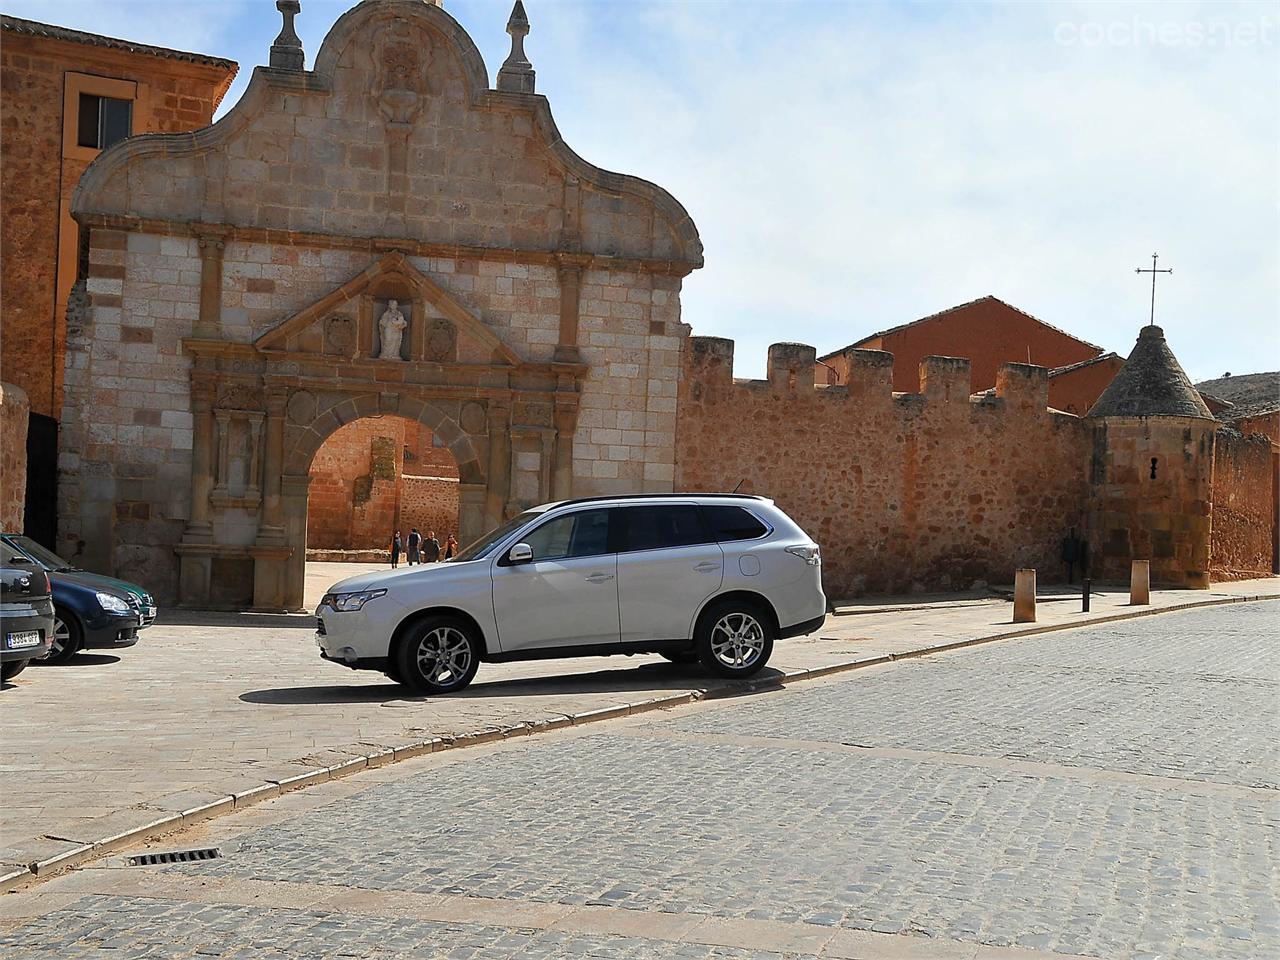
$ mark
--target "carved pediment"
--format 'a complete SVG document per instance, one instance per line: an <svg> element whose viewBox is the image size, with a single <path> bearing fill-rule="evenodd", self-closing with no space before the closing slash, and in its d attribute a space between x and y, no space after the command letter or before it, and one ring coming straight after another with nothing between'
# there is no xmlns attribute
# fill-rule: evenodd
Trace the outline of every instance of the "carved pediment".
<svg viewBox="0 0 1280 960"><path fill-rule="evenodd" d="M332 356L378 358L381 352L379 321L391 303L405 320L404 345L397 355L410 362L454 362L461 356L482 358L484 362L518 367L522 360L481 320L434 281L417 269L402 253L394 250L330 293L263 332L254 343L260 351L327 354Z"/></svg>

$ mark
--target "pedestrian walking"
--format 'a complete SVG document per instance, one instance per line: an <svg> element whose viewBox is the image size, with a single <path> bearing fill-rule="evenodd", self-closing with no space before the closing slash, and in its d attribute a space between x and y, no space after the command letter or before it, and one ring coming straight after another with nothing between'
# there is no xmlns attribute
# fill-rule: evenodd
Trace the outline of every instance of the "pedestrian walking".
<svg viewBox="0 0 1280 960"><path fill-rule="evenodd" d="M420 550L422 542L422 536L415 526L409 534L407 544L407 561L408 565L413 565L417 563L421 563Z"/></svg>
<svg viewBox="0 0 1280 960"><path fill-rule="evenodd" d="M423 562L432 563L440 561L441 547L437 539L434 531L429 531L422 547Z"/></svg>
<svg viewBox="0 0 1280 960"><path fill-rule="evenodd" d="M450 533L447 537L444 549L444 560L451 560L458 552L458 542L455 536Z"/></svg>
<svg viewBox="0 0 1280 960"><path fill-rule="evenodd" d="M400 531L396 530L393 535L390 549L392 570L397 568L400 556L403 551L403 545Z"/></svg>

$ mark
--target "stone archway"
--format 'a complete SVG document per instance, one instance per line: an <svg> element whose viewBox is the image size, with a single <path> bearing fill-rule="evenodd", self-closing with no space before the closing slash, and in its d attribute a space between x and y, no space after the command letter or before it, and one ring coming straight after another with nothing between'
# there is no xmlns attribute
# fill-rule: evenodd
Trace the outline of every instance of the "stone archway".
<svg viewBox="0 0 1280 960"><path fill-rule="evenodd" d="M369 416L394 415L423 424L443 439L458 465L459 477L459 540L465 544L480 536L486 528L487 479L476 448L488 438L467 431L439 405L423 399L367 393L340 399L315 415L305 426L298 424L282 463L281 488L282 541L289 552L281 571L283 606L287 609L301 609L304 589L308 499L311 463L325 441L342 427ZM487 418L478 403L460 403L460 417L476 428L487 428Z"/></svg>

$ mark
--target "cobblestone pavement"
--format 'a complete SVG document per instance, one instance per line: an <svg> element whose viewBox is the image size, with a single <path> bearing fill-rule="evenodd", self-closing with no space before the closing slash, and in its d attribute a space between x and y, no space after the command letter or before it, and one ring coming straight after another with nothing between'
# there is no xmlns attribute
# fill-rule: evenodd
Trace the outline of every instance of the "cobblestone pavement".
<svg viewBox="0 0 1280 960"><path fill-rule="evenodd" d="M123 866L81 871L43 886L45 916L11 922L0 948L13 957L541 957L1109 957L1235 960L1280 956L1280 797L1274 736L1280 680L1274 642L1280 609L1256 603L1179 613L905 661L736 701L701 704L597 727L389 768L374 786L345 780L340 798L307 790L308 806L239 824L233 816L170 848L222 843L223 859L147 871ZM275 903L243 903L245 889L275 892Z"/></svg>
<svg viewBox="0 0 1280 960"><path fill-rule="evenodd" d="M447 958L454 960L548 960L567 956L631 960L783 960L782 953L697 944L671 944L640 937L594 936L551 930L514 929L476 924L429 922L382 918L363 918L357 923L318 912L195 904L163 900L138 901L108 896L90 896L58 914L32 923L19 935L0 936L0 949L19 949L32 958L144 960L183 960L216 957L226 960L279 960L302 957L366 957ZM804 960L804 955L788 954L786 960Z"/></svg>

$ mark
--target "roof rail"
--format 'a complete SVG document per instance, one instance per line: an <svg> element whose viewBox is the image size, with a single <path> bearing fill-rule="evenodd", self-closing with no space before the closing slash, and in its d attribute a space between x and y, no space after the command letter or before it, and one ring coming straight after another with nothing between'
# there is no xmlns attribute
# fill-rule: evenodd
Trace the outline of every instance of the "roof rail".
<svg viewBox="0 0 1280 960"><path fill-rule="evenodd" d="M688 497L765 500L763 496L753 494L716 492L712 493L692 492L686 492L626 494L606 495L569 499L557 502L557 505L562 505L606 501L623 500L636 500L666 498L666 499Z"/></svg>

